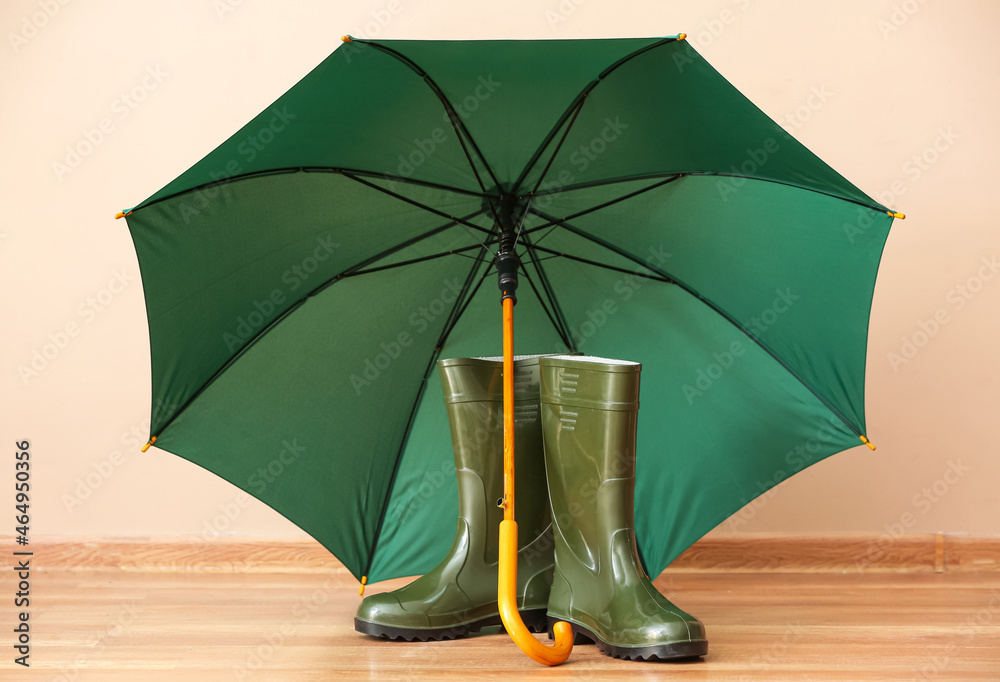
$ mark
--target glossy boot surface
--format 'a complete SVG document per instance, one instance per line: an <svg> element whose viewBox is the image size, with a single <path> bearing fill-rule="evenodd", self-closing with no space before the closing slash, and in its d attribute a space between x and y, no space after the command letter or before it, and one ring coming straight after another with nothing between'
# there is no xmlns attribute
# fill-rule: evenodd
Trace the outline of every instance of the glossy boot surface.
<svg viewBox="0 0 1000 682"><path fill-rule="evenodd" d="M705 628L699 620L679 609L655 589L642 568L637 549L634 528L635 450L640 364L595 358L549 357L541 360L541 409L555 544L555 570L548 608L549 624L561 619L570 623L577 635L593 640L604 654L620 658L665 660L701 656L708 652Z"/></svg>
<svg viewBox="0 0 1000 682"><path fill-rule="evenodd" d="M354 621L357 631L384 638L426 641L457 638L500 623L497 599L499 525L504 513L496 504L503 494L502 362L492 358L445 359L438 362L452 436L459 498L459 516L456 537L449 553L434 570L397 591L369 596L361 603ZM517 499L516 518L519 527L518 604L524 623L537 632L544 631L553 564L552 540L539 414L538 356L523 356L515 360L515 454Z"/></svg>

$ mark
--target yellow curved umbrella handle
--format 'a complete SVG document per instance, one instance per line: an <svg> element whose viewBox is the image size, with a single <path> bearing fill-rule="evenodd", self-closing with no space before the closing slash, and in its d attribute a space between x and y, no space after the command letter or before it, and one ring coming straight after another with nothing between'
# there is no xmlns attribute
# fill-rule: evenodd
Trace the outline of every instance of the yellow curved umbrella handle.
<svg viewBox="0 0 1000 682"><path fill-rule="evenodd" d="M554 624L555 643L551 646L547 646L536 639L524 624L518 609L516 596L517 590L517 525L515 521L506 519L500 523L500 566L498 584L498 601L501 618L508 633L520 649L535 661L547 665L558 665L568 659L573 647L573 632L569 623L561 621Z"/></svg>
<svg viewBox="0 0 1000 682"><path fill-rule="evenodd" d="M573 633L570 625L562 621L555 623L553 630L555 641L552 646L547 646L538 641L523 623L517 605L517 558L518 536L514 513L514 407L513 370L513 298L504 297L503 302L503 408L504 430L504 497L501 503L504 509L504 519L500 525L498 591L498 605L502 621L508 633L520 649L535 661L547 665L559 665L567 659L573 648Z"/></svg>

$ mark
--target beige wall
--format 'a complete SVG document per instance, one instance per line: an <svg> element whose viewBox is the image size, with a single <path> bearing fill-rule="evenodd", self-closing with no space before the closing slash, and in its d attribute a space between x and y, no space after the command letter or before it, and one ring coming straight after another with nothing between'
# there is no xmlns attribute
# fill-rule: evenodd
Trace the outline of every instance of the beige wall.
<svg viewBox="0 0 1000 682"><path fill-rule="evenodd" d="M980 266L1000 254L995 206L1000 6L991 0L823 0L716 0L712 2L573 0L503 2L186 0L168 2L8 0L0 6L2 91L0 240L2 313L2 438L9 449L16 439L31 438L34 461L33 533L71 535L200 534L214 518L227 533L297 534L287 521L197 467L155 449L140 455L150 392L147 330L137 265L125 224L110 217L162 187L271 102L337 46L341 33L394 38L560 38L688 33L697 49L760 107L861 188L909 215L893 227L880 272L871 325L867 393L869 434L880 449L855 448L799 474L718 532L877 532L904 519L913 532L997 533L1000 514L1000 441L997 430L1000 378L995 355L1000 324L1000 278ZM71 335L38 375L23 380L18 369L70 324ZM895 367L889 357L936 315L945 322L913 357ZM58 173L52 164L68 163L66 146L79 146L104 119L106 129L77 167ZM10 509L12 466L0 465L0 507ZM955 297L959 285L977 290L966 300ZM391 18L384 29L370 23L377 15ZM134 109L121 96L134 91Z"/></svg>

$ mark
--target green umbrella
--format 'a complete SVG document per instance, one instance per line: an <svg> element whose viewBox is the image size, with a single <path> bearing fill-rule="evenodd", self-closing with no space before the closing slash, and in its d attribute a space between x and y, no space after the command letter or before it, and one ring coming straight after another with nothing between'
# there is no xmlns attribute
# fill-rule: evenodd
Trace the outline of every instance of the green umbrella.
<svg viewBox="0 0 1000 682"><path fill-rule="evenodd" d="M321 542L358 578L373 581L426 572L447 552L453 537L457 506L450 440L435 364L438 358L498 354L501 343L494 260L503 226L519 259L517 351L539 353L572 350L639 361L644 365L637 461L636 526L641 553L653 576L694 541L758 495L810 464L865 441L864 382L869 311L881 252L895 214L858 189L782 130L705 62L682 36L665 38L546 41L347 41L278 100L194 166L126 214L141 268L150 331L154 442L252 493Z"/></svg>

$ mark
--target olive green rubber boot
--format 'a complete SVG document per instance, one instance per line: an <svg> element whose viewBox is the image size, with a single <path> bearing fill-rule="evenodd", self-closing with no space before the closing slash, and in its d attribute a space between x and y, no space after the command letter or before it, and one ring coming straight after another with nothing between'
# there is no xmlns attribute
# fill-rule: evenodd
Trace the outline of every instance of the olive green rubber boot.
<svg viewBox="0 0 1000 682"><path fill-rule="evenodd" d="M582 636L595 642L603 653L617 658L638 659L674 659L701 656L707 653L706 630L699 620L677 608L654 588L643 569L638 555L634 527L635 450L640 364L600 358L558 356L541 358L541 409L547 474L554 526L555 570L548 608L549 628L557 620L569 621L578 640Z"/></svg>
<svg viewBox="0 0 1000 682"><path fill-rule="evenodd" d="M459 514L456 538L447 556L434 570L401 589L365 598L355 617L355 630L372 636L419 641L454 639L477 631L486 626L501 624L497 602L499 525L504 513L497 505L503 494L503 423L502 360L495 358L463 358L438 361L453 443L459 499ZM518 579L518 606L525 624L538 633L544 631L553 564L552 539L539 412L538 356L517 356L514 363L515 413L516 520L519 528Z"/></svg>

